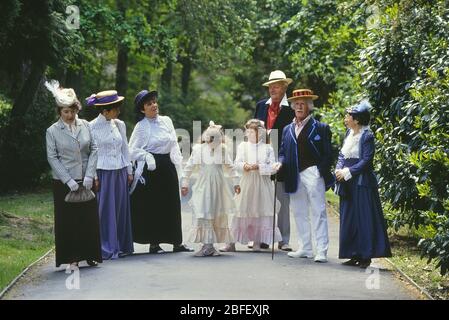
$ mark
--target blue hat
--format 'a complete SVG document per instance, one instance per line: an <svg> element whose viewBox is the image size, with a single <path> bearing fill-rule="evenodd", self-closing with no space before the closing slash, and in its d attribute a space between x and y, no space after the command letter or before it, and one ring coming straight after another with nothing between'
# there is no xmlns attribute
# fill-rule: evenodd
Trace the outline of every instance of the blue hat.
<svg viewBox="0 0 449 320"><path fill-rule="evenodd" d="M369 112L372 107L368 100L364 99L366 100L363 100L357 104L346 109L346 113L347 112L351 114L355 114L365 112Z"/></svg>
<svg viewBox="0 0 449 320"><path fill-rule="evenodd" d="M140 110L141 104L147 97L152 96L156 97L158 96L158 92L156 90L150 91L146 90L142 90L136 95L134 100L135 108Z"/></svg>

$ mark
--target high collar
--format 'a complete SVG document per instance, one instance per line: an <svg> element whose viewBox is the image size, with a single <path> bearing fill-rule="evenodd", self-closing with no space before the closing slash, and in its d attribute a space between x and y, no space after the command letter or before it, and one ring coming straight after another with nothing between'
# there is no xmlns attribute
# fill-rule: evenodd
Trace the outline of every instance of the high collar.
<svg viewBox="0 0 449 320"><path fill-rule="evenodd" d="M159 115L155 115L157 116L153 118L145 117L145 119L150 123L159 123L161 120Z"/></svg>
<svg viewBox="0 0 449 320"><path fill-rule="evenodd" d="M355 134L353 129L350 129L350 134L353 135L357 135L361 134L360 135L364 133L365 131L369 130L369 126L362 126L358 133L356 134Z"/></svg>
<svg viewBox="0 0 449 320"><path fill-rule="evenodd" d="M81 125L81 121L78 118L78 116L76 116L74 122L71 124L69 124L63 121L61 117L59 118L58 123L61 129L63 129L70 126L76 127L74 126L79 126Z"/></svg>
<svg viewBox="0 0 449 320"><path fill-rule="evenodd" d="M258 147L263 144L264 144L266 143L262 140L260 140L256 143L253 143L248 140L249 145L253 146L257 146Z"/></svg>
<svg viewBox="0 0 449 320"><path fill-rule="evenodd" d="M282 107L283 106L289 106L289 103L287 99L287 95L285 93L284 96L281 101L280 104L281 109ZM272 99L270 98L264 103L267 105L271 105L272 101Z"/></svg>
<svg viewBox="0 0 449 320"><path fill-rule="evenodd" d="M97 118L97 121L100 123L111 123L111 121L106 119L106 118L103 114L99 114Z"/></svg>

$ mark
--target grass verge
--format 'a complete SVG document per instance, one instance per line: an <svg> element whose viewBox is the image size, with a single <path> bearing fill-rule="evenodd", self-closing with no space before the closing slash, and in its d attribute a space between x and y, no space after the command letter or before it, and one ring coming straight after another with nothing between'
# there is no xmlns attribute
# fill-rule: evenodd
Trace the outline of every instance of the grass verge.
<svg viewBox="0 0 449 320"><path fill-rule="evenodd" d="M47 252L54 245L53 226L53 200L51 192L47 191L41 191L37 193L6 195L0 196L0 292L18 275L30 264Z"/></svg>

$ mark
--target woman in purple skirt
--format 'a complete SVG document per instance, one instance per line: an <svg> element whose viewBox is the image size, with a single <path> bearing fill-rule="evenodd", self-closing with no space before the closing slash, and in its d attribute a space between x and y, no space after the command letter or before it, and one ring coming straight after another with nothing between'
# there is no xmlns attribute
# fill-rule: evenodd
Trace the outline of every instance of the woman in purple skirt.
<svg viewBox="0 0 449 320"><path fill-rule="evenodd" d="M110 90L97 93L86 99L88 106L95 106L100 113L91 123L93 137L98 147L97 178L98 198L102 254L102 259L115 259L133 253L133 246L131 222L129 193L128 188L132 181L132 168L129 154L125 123L117 118L120 112L120 107L124 98L118 95L116 91Z"/></svg>

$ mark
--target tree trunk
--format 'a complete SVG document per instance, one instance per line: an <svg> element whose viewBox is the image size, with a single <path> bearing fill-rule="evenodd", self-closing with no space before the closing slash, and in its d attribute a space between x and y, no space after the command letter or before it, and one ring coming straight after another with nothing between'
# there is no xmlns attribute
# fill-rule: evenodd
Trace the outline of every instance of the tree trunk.
<svg viewBox="0 0 449 320"><path fill-rule="evenodd" d="M28 109L32 104L39 86L41 82L46 69L46 65L42 63L32 63L30 73L23 85L18 96L15 99L11 113L12 120L20 118Z"/></svg>
<svg viewBox="0 0 449 320"><path fill-rule="evenodd" d="M116 77L115 88L119 95L126 96L128 85L128 60L129 48L121 43L119 39L118 47L116 70ZM122 20L125 20L128 2L119 0L116 0L116 4L121 16ZM125 115L126 108L122 107L121 110L121 118ZM125 99L125 105L127 102Z"/></svg>
<svg viewBox="0 0 449 320"><path fill-rule="evenodd" d="M189 56L188 56L181 59L182 68L181 81L181 87L182 95L187 98L188 93L189 85L192 69L192 62Z"/></svg>
<svg viewBox="0 0 449 320"><path fill-rule="evenodd" d="M65 83L68 88L73 88L78 96L79 100L81 100L79 95L81 94L82 73L82 71L75 71L71 69L68 69L66 73Z"/></svg>
<svg viewBox="0 0 449 320"><path fill-rule="evenodd" d="M161 76L161 82L162 90L169 98L171 95L171 85L173 73L173 64L171 60L169 60L166 65Z"/></svg>
<svg viewBox="0 0 449 320"><path fill-rule="evenodd" d="M115 87L117 91L120 95L126 95L126 91L128 86L128 82L127 78L128 74L128 48L122 45L119 45L118 50L117 60L116 77L116 82Z"/></svg>

